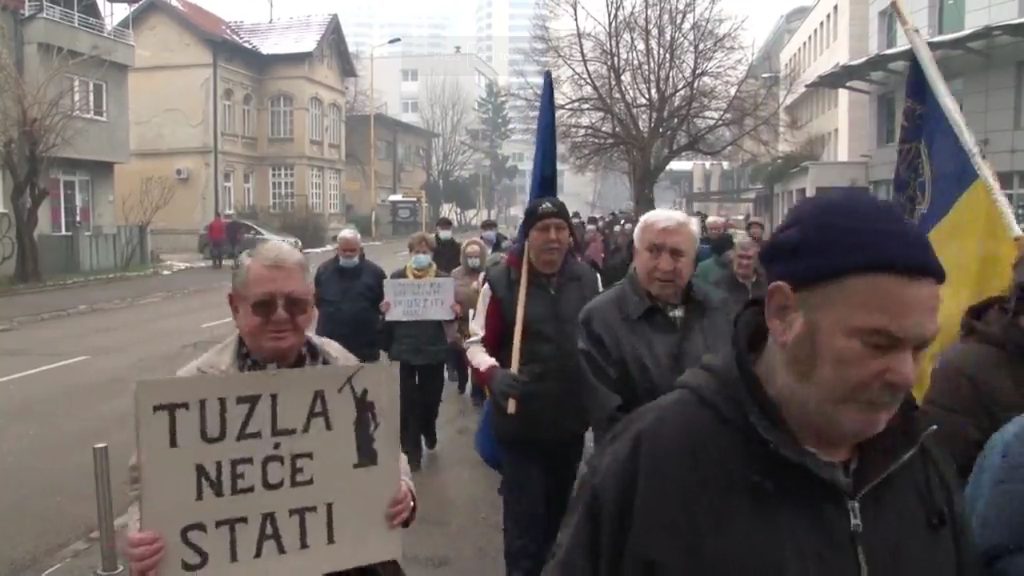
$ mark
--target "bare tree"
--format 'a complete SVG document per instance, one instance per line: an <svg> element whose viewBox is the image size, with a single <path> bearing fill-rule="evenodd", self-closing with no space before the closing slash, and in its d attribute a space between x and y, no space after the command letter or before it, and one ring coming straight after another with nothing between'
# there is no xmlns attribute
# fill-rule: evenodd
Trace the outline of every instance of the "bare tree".
<svg viewBox="0 0 1024 576"><path fill-rule="evenodd" d="M421 91L419 111L423 128L435 133L432 158L428 170L428 180L435 182L440 188L444 199L451 201L445 191L456 180L464 176L468 172L475 153L469 143L472 139L469 132L474 117L474 113L471 100L463 91L456 80L446 77L427 79Z"/></svg>
<svg viewBox="0 0 1024 576"><path fill-rule="evenodd" d="M16 250L14 279L19 282L36 282L41 280L38 246L35 233L39 220L38 211L51 192L46 185L49 163L58 150L70 142L74 126L74 106L71 95L73 89L67 77L70 68L87 58L72 55L60 49L52 48L46 53L42 65L31 75L23 74L14 57L4 47L11 45L5 41L0 49L0 130L0 162L11 177L10 203L14 221Z"/></svg>
<svg viewBox="0 0 1024 576"><path fill-rule="evenodd" d="M742 35L742 22L722 11L722 0L607 0L597 3L580 0L542 0L543 12L535 22L536 62L552 71L555 81L559 128L575 162L589 166L608 159L628 166L635 208L640 214L654 208L654 185L671 161L683 156L715 157L777 116L778 94L763 83L749 80L749 54Z"/></svg>
<svg viewBox="0 0 1024 576"><path fill-rule="evenodd" d="M170 205L173 201L177 190L167 176L147 176L141 178L137 189L122 197L119 206L121 219L128 226L134 228L134 233L126 236L126 243L120 264L123 269L128 269L137 255L150 228L157 215Z"/></svg>

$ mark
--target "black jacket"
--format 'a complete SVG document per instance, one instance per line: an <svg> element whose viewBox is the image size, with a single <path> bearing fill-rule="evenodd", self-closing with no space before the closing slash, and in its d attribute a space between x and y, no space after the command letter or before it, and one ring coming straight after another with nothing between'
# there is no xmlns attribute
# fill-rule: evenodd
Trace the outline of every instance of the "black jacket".
<svg viewBox="0 0 1024 576"><path fill-rule="evenodd" d="M628 244L624 246L614 243L607 249L603 264L601 274L603 286L607 289L615 285L624 279L629 271L633 258L633 244L631 239Z"/></svg>
<svg viewBox="0 0 1024 576"><path fill-rule="evenodd" d="M684 315L681 326L645 293L634 271L630 272L624 281L601 294L585 307L581 314L578 344L582 367L587 380L587 404L596 438L600 439L624 416L675 388L678 378L689 368L698 366L703 355L727 352L730 346L731 322L721 294L701 284L691 283L685 296Z"/></svg>
<svg viewBox="0 0 1024 576"><path fill-rule="evenodd" d="M767 283L762 274L757 274L752 283L748 285L740 281L732 270L728 270L720 276L711 284L724 295L726 299L725 303L728 313L730 325L734 316L745 307L750 300L763 298L767 289Z"/></svg>
<svg viewBox="0 0 1024 576"><path fill-rule="evenodd" d="M442 364L446 362L450 347L444 321L402 321L400 322L384 322L383 348L388 352L390 360L415 365ZM407 279L406 271L404 267L391 274L390 279ZM436 277L440 279L448 275L438 270Z"/></svg>
<svg viewBox="0 0 1024 576"><path fill-rule="evenodd" d="M336 258L331 258L320 265L315 275L316 305L319 313L316 334L331 339L342 345L362 362L372 362L379 360L381 347L380 336L381 320L380 305L383 300L383 282L386 276L383 270L371 261L364 259L354 268L348 269L341 267Z"/></svg>
<svg viewBox="0 0 1024 576"><path fill-rule="evenodd" d="M494 412L495 436L502 441L566 439L582 436L588 427L588 418L585 405L583 377L575 345L580 311L598 292L598 280L593 270L569 255L558 275L548 280L535 273L531 274L527 291L519 375L524 379L523 390L518 399L518 412L511 416L499 409ZM494 313L501 317L504 336L496 357L502 367L510 367L520 273L517 257L488 272L488 284L492 293L487 307L499 307Z"/></svg>
<svg viewBox="0 0 1024 576"><path fill-rule="evenodd" d="M461 243L454 239L442 240L435 235L436 246L433 257L435 263L439 271L449 274L456 268L461 265Z"/></svg>
<svg viewBox="0 0 1024 576"><path fill-rule="evenodd" d="M578 493L571 518L563 526L563 544L548 572L555 575L590 576L750 575L769 576L963 576L979 574L960 508L959 492L950 465L923 428L911 399L883 432L861 445L851 487L837 466L822 462L797 443L753 372L752 354L758 354L766 338L761 306L748 307L737 324L736 353L685 374L679 389L644 407L620 425L594 459Z"/></svg>

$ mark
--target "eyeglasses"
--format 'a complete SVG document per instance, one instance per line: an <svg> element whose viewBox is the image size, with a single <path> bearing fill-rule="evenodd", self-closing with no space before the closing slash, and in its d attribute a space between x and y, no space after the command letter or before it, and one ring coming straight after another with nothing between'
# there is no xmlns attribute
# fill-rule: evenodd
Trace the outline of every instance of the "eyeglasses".
<svg viewBox="0 0 1024 576"><path fill-rule="evenodd" d="M302 316L308 313L312 306L312 302L310 299L292 295L277 296L272 295L268 296L264 296L252 301L249 305L253 315L267 322L274 317L280 308L292 319Z"/></svg>

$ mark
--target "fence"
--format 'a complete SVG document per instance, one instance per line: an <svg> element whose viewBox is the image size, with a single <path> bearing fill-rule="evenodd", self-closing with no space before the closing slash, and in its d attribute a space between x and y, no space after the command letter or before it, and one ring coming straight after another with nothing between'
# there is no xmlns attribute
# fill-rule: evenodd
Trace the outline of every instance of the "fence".
<svg viewBox="0 0 1024 576"><path fill-rule="evenodd" d="M38 238L41 271L44 276L65 274L113 271L125 267L139 266L149 264L149 243L147 235L141 235L138 227L119 226L113 232L105 232L96 228L92 233L77 232L62 235L40 234ZM135 250L129 262L125 262L134 245Z"/></svg>

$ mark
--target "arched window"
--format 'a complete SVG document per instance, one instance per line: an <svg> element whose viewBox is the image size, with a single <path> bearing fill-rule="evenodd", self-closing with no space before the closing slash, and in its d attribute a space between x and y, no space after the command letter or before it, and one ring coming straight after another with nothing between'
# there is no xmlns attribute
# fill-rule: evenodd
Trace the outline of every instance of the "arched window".
<svg viewBox="0 0 1024 576"><path fill-rule="evenodd" d="M309 115L308 119L309 139L318 142L324 139L323 103L319 98L314 97L309 99Z"/></svg>
<svg viewBox="0 0 1024 576"><path fill-rule="evenodd" d="M329 145L340 145L342 134L342 116L341 107L337 104L330 104L328 114L328 123L327 127L328 141Z"/></svg>
<svg viewBox="0 0 1024 576"><path fill-rule="evenodd" d="M286 95L279 95L270 99L270 103L269 107L270 111L269 136L272 138L289 138L293 137L294 131L294 114L293 101L291 97Z"/></svg>
<svg viewBox="0 0 1024 576"><path fill-rule="evenodd" d="M223 91L222 100L221 122L222 132L231 134L236 133L236 123L234 101L234 92L230 89Z"/></svg>
<svg viewBox="0 0 1024 576"><path fill-rule="evenodd" d="M255 131L256 119L254 107L254 99L252 95L247 93L243 98L242 103L242 132L244 136L255 136Z"/></svg>

